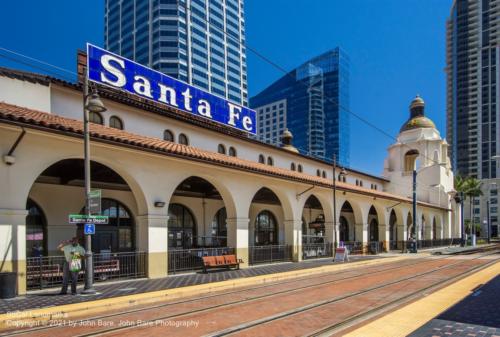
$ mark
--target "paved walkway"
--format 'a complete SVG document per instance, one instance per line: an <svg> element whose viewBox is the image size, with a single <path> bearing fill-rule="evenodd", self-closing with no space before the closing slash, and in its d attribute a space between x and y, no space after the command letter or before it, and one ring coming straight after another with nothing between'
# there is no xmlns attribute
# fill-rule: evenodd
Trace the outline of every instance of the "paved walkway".
<svg viewBox="0 0 500 337"><path fill-rule="evenodd" d="M412 333L409 337L431 337L446 336L459 337L463 336L472 337L500 337L500 275L499 275L478 289L458 303L423 326Z"/></svg>
<svg viewBox="0 0 500 337"><path fill-rule="evenodd" d="M201 273L196 273L171 276L159 279L149 279L135 280L103 284L96 283L95 287L98 293L95 295L59 295L59 289L38 293L32 293L12 299L0 299L0 314L16 311L20 311L78 303L122 296L176 288L235 279L299 270L337 264L332 262L332 257L327 259L311 260L298 263L283 263L270 265L258 266L239 270L223 271L212 271L207 274ZM351 262L371 259L384 258L380 256L350 256ZM81 291L81 284L78 290Z"/></svg>

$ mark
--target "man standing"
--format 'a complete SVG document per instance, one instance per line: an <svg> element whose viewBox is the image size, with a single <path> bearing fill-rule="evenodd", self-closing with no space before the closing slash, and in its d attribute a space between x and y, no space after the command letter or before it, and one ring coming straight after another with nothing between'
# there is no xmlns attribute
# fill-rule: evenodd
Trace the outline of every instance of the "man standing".
<svg viewBox="0 0 500 337"><path fill-rule="evenodd" d="M65 259L63 267L63 283L62 288L60 294L63 295L67 294L67 290L68 286L69 278L71 278L71 291L72 295L76 295L77 282L78 278L79 271L81 270L81 261L85 255L85 251L83 247L79 245L77 237L73 237L70 242L64 241L59 244L58 247L64 254Z"/></svg>

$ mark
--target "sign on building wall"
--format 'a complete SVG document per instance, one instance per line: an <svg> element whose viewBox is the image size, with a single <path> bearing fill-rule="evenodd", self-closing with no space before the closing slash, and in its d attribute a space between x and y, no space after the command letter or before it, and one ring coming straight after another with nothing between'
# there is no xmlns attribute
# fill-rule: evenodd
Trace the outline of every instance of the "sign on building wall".
<svg viewBox="0 0 500 337"><path fill-rule="evenodd" d="M120 89L128 92L187 112L256 135L256 115L255 111L229 101L149 68L90 44L87 44L87 74L90 81Z"/></svg>

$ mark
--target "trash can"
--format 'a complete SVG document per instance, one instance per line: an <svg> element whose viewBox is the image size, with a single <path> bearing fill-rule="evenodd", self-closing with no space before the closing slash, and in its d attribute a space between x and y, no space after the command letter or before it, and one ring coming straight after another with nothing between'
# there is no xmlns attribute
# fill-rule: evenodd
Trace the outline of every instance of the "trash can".
<svg viewBox="0 0 500 337"><path fill-rule="evenodd" d="M409 252L412 253L417 253L417 248L416 250L417 242L413 240L409 242Z"/></svg>
<svg viewBox="0 0 500 337"><path fill-rule="evenodd" d="M16 293L17 273L13 272L4 272L0 273L0 298L3 299L14 298L16 295Z"/></svg>

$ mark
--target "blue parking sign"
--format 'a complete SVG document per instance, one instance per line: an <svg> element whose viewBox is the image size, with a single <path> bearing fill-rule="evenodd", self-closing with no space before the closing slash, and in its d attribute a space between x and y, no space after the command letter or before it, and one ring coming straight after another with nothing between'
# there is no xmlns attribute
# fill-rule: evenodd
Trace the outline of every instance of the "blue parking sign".
<svg viewBox="0 0 500 337"><path fill-rule="evenodd" d="M84 227L84 234L87 235L91 235L95 234L95 224L85 224Z"/></svg>

